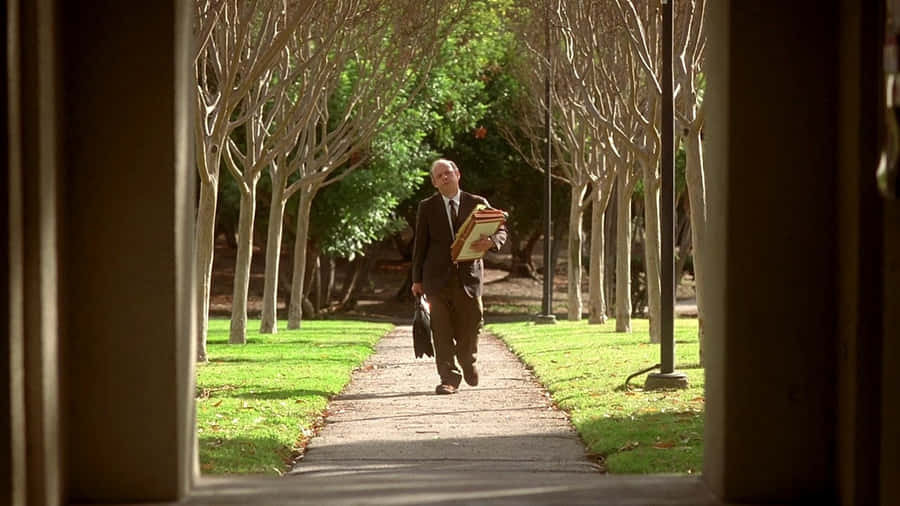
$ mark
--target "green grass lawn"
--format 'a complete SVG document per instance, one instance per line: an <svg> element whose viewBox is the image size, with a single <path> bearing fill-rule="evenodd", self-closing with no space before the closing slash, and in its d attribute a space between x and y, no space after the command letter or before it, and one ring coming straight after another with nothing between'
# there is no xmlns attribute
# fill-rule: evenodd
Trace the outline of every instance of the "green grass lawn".
<svg viewBox="0 0 900 506"><path fill-rule="evenodd" d="M573 423L591 452L599 457L610 473L698 473L702 470L704 393L704 376L698 362L697 319L679 319L675 321L676 369L689 375L690 388L683 390L659 391L641 391L646 374L632 379L630 385L638 388L623 389L625 379L633 373L660 362L660 345L649 343L648 319L633 319L631 334L616 333L614 320L602 325L589 325L586 320L579 322L560 321L557 325L536 325L530 322L491 324L486 329L500 336L521 359L532 368L539 379L549 390L558 406L570 414Z"/></svg>
<svg viewBox="0 0 900 506"><path fill-rule="evenodd" d="M340 392L350 379L351 372L373 352L375 344L393 325L350 321L304 321L300 330L280 330L274 335L258 334L259 321L248 321L248 345L228 345L229 320L210 320L208 339L209 363L197 365L197 423L199 456L202 472L210 474L279 474L285 471L298 449L313 432L314 428L330 397Z"/></svg>

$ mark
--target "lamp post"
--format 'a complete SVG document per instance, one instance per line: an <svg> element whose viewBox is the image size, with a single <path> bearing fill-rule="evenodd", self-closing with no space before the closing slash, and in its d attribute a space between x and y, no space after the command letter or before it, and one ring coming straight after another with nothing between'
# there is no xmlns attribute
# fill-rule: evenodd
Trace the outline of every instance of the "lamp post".
<svg viewBox="0 0 900 506"><path fill-rule="evenodd" d="M675 296L674 247L674 108L672 63L673 49L673 33L672 0L662 0L662 72L661 179L661 200L660 205L661 217L661 319L660 323L661 335L661 369L659 373L650 374L645 381L645 389L676 388L685 388L688 384L687 375L674 370L674 310Z"/></svg>
<svg viewBox="0 0 900 506"><path fill-rule="evenodd" d="M550 0L545 0L545 57L547 66L545 73L545 172L546 178L543 198L544 207L543 211L544 237L543 259L544 267L542 310L535 318L535 324L556 324L556 319L552 311L552 300L553 270L551 258L552 234L551 211L551 136L552 132L551 115L551 88L552 84L551 59Z"/></svg>

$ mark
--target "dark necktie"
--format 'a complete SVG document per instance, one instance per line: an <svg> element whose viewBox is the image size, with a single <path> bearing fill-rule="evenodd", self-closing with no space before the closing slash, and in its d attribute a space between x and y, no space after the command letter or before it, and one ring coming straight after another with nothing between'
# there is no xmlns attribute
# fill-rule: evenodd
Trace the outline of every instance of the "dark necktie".
<svg viewBox="0 0 900 506"><path fill-rule="evenodd" d="M455 200L450 200L450 215L453 233L454 237L457 229L458 213L457 204Z"/></svg>

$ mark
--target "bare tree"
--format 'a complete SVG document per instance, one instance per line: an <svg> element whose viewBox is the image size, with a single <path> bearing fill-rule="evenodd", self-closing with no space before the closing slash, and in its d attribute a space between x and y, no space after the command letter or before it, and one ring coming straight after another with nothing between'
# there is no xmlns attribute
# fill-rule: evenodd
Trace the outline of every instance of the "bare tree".
<svg viewBox="0 0 900 506"><path fill-rule="evenodd" d="M289 327L298 328L304 291L305 256L310 204L318 189L339 180L367 160L371 140L393 115L402 110L424 83L423 77L432 64L435 47L467 1L427 2L372 0L253 0L198 3L197 39L200 49L197 60L198 92L198 167L201 177L201 201L198 216L198 271L201 275L201 343L205 344L217 185L222 156L242 192L230 342L246 341L246 311L257 182L266 167L271 172L273 187L268 239L262 331L274 331L279 257L284 207L291 195L300 194ZM341 98L344 102L335 108L336 90L349 84Z"/></svg>
<svg viewBox="0 0 900 506"><path fill-rule="evenodd" d="M548 109L552 118L551 138L552 160L552 177L565 182L570 186L570 204L568 222L567 296L568 320L580 321L584 307L581 286L583 265L581 253L584 239L583 214L591 202L590 188L601 159L600 147L590 124L585 121L585 112L581 102L583 91L571 83L571 73L565 67L566 62L559 52L559 21L546 15L550 12L557 12L561 7L559 0L546 0L541 4L534 7L518 28L520 43L530 57L515 72L529 91L523 94L518 106L516 127L512 128L501 126L500 133L528 164L540 172L546 172L545 158L547 127L544 123ZM548 104L545 88L547 78L553 82Z"/></svg>
<svg viewBox="0 0 900 506"><path fill-rule="evenodd" d="M581 78L580 83L591 90L590 95L596 99L590 105L598 120L607 123L615 141L640 168L644 185L646 241L645 252L652 341L659 340L660 251L659 184L661 87L659 82L661 42L660 38L661 14L656 2L633 0L610 0L593 2L570 0L558 11L566 36L568 61L582 61L575 68ZM699 81L705 40L702 29L705 1L682 1L675 14L676 98L680 134L684 136L689 159L689 187L692 219L699 224L693 231L695 261L702 273L702 247L697 251L705 229L705 200L700 136L703 118Z"/></svg>
<svg viewBox="0 0 900 506"><path fill-rule="evenodd" d="M705 268L707 219L705 168L703 161L702 140L705 112L701 83L706 41L704 26L706 0L675 3L675 32L677 53L673 67L676 90L676 124L683 138L686 160L685 166L690 213L691 249L693 258L695 295L698 309L699 359L702 365L705 338L704 329L704 303L703 292Z"/></svg>
<svg viewBox="0 0 900 506"><path fill-rule="evenodd" d="M206 361L206 342L213 256L215 215L217 203L217 191L223 154L228 150L228 142L232 133L247 122L251 111L243 101L251 94L251 90L270 69L279 52L269 41L278 31L278 26L287 26L300 22L298 18L277 22L277 16L265 16L279 8L279 2L260 0L226 0L222 1L198 0L196 4L195 32L198 50L195 61L197 96L195 137L197 164L200 186L195 243L196 270L198 278L198 360Z"/></svg>
<svg viewBox="0 0 900 506"><path fill-rule="evenodd" d="M706 0L691 0L676 3L674 13L674 56L673 69L675 84L676 119L677 123L676 137L683 137L687 158L686 172L691 211L692 248L694 257L695 283L700 324L700 354L702 362L703 334L702 275L704 271L704 243L706 226L706 199L701 137L704 117L700 84L706 41L703 27ZM661 24L661 14L655 2L631 0L615 0L620 19L627 28L629 46L647 78L648 92L661 97L662 90L659 81L659 73L661 69L659 31ZM651 246L648 240L648 251Z"/></svg>
<svg viewBox="0 0 900 506"><path fill-rule="evenodd" d="M601 178L606 178L601 139L596 128L582 102L583 91L571 82L576 75L560 67L556 86L554 86L556 103L559 104L556 125L560 140L553 145L557 148L557 158L562 178L570 185L571 193L568 226L568 320L579 321L583 312L582 279L583 215L587 207L595 204L594 209L602 214L605 210L602 194ZM600 287L591 287L592 300L602 301L603 295ZM592 237L592 261L597 248L596 240L602 240L602 232ZM592 279L602 275L602 269L592 269ZM593 187L592 191L588 192L589 187Z"/></svg>
<svg viewBox="0 0 900 506"><path fill-rule="evenodd" d="M198 3L198 32L200 50L197 57L198 115L197 149L201 188L197 227L197 258L201 305L201 349L205 349L214 231L214 221L219 171L223 156L241 192L238 247L232 308L231 343L241 343L246 341L246 304L252 248L252 238L257 183L262 172L273 160L277 144L283 140L285 125L276 121L281 114L286 90L295 76L304 70L287 51L297 28L310 23L310 16L326 7L322 1L288 2L284 0L227 0L220 5L202 1Z"/></svg>
<svg viewBox="0 0 900 506"><path fill-rule="evenodd" d="M221 101L223 93L219 90L219 82L235 80L234 76L223 76L221 67L211 55L210 42L212 31L218 24L220 18L234 13L225 13L226 2L198 1L196 7L197 12L194 22L194 34L198 50L195 56L195 66L197 86L197 103L195 125L195 154L200 183L200 198L197 215L197 226L195 230L195 269L197 277L198 315L198 334L197 361L207 361L206 342L213 253L215 212L217 201L217 186L221 154L220 148L233 126L219 106L228 100Z"/></svg>
<svg viewBox="0 0 900 506"><path fill-rule="evenodd" d="M618 156L613 159L617 165L616 174L617 191L616 212L616 304L615 315L617 332L630 332L632 308L631 299L631 246L632 242L631 227L632 218L631 207L632 196L638 179L638 174L630 154L623 156Z"/></svg>
<svg viewBox="0 0 900 506"><path fill-rule="evenodd" d="M585 45L585 41L590 41L590 46L600 46L610 43L615 34L599 24L601 10L592 11L586 6L561 3L558 12L559 31L565 52L560 67L559 89L565 90L565 96L560 92L558 100L564 113L570 120L563 122L569 143L568 156L573 160L583 161L579 170L589 182L591 187L589 202L592 208L592 225L590 253L591 272L589 286L590 299L589 323L605 323L607 315L604 285L603 253L605 248L605 241L603 225L615 178L616 159L619 155L615 149L611 131L606 122L598 120L591 107L603 107L603 101L609 102L609 86L599 88L586 86L586 74L598 71L586 58L597 56L594 52L581 50L576 45ZM580 248L580 223L573 227L572 219L580 222L581 216L576 213L570 213L570 248ZM570 276L569 300L581 296L572 285L580 282L578 276ZM570 254L570 265L576 265L576 272L580 271L579 262ZM573 193L572 211L576 211ZM590 95L598 92L606 96ZM595 82L601 76L593 75ZM568 13L572 7L576 7L575 11Z"/></svg>
<svg viewBox="0 0 900 506"><path fill-rule="evenodd" d="M661 228L659 207L661 146L660 117L661 88L658 77L661 65L660 55L661 51L659 29L661 25L661 12L654 2L641 2L640 6L624 0L614 0L615 9L626 28L623 32L628 49L622 49L625 54L624 60L632 76L631 99L622 101L630 117L639 124L639 134L633 137L630 150L634 155L642 174L644 205L646 283L650 313L650 342L660 342L661 286L660 272L661 258L660 239Z"/></svg>
<svg viewBox="0 0 900 506"><path fill-rule="evenodd" d="M581 103L588 113L597 137L603 139L605 161L610 170L604 171L605 177L598 177L597 199L602 205L604 196L611 192L612 173L617 183L616 323L617 331L630 331L631 304L630 289L630 201L637 178L634 170L637 162L644 167L652 166L653 151L646 146L646 119L642 113L648 102L643 94L639 70L632 65L623 27L614 19L615 7L611 1L591 2L573 0L563 3L558 12L564 41L566 60L573 75L573 83L583 90L585 100ZM592 254L592 262L598 259L600 253L596 252ZM602 206L596 213L606 209ZM595 321L603 319L598 316Z"/></svg>
<svg viewBox="0 0 900 506"><path fill-rule="evenodd" d="M604 150L596 171L592 172L591 210L592 208L591 224L590 264L589 292L590 296L589 305L589 323L596 324L604 324L608 319L608 302L606 298L605 261L606 241L605 230L606 214L608 210L616 179L614 159Z"/></svg>
<svg viewBox="0 0 900 506"><path fill-rule="evenodd" d="M306 156L307 136L316 134L321 115L320 110L339 82L339 76L351 53L353 30L346 29L346 23L355 21L360 6L355 2L337 2L332 5L318 7L308 21L296 31L288 42L287 54L293 59L287 64L294 69L288 86L282 93L283 106L279 110L278 123L282 125L277 142L271 151L274 155L268 166L272 184L267 234L265 272L260 333L273 333L277 331L276 307L284 216L287 202L302 186L298 184L288 185L289 178L296 173L298 157Z"/></svg>

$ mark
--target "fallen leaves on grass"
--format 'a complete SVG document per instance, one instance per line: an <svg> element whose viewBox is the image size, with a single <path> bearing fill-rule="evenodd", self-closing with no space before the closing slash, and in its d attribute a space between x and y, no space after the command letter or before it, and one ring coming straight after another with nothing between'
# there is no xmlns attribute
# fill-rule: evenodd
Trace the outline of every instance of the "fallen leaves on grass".
<svg viewBox="0 0 900 506"><path fill-rule="evenodd" d="M211 397L213 393L234 390L239 387L235 385L224 385L220 387L208 388L200 388L195 398L202 401Z"/></svg>
<svg viewBox="0 0 900 506"><path fill-rule="evenodd" d="M637 441L631 441L622 446L617 450L620 452L631 451L638 447L641 444Z"/></svg>

